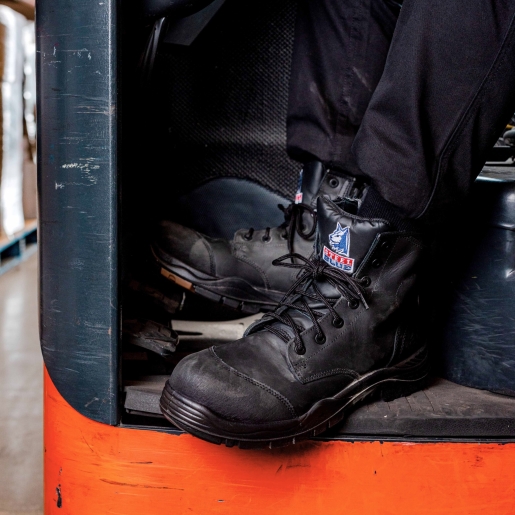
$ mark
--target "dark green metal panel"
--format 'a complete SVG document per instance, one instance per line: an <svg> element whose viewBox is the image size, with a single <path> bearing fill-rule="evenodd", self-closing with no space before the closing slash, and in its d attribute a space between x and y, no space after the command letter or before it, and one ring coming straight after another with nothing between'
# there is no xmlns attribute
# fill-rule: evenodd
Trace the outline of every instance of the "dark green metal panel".
<svg viewBox="0 0 515 515"><path fill-rule="evenodd" d="M44 359L52 380L65 399L82 414L100 422L114 424L118 423L118 353L119 323L117 287L118 279L117 204L117 58L116 3L112 0L38 0L36 20L38 63L38 162L41 319L40 324L41 342Z"/></svg>

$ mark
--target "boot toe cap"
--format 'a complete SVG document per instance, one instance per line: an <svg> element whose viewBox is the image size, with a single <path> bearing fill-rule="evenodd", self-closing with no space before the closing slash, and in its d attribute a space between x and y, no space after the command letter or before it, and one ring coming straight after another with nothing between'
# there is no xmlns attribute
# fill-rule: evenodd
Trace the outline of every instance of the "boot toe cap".
<svg viewBox="0 0 515 515"><path fill-rule="evenodd" d="M159 258L172 265L176 264L173 260L178 260L185 264L208 274L214 274L211 248L206 238L202 235L191 229L176 223L169 221L163 221L158 225L152 246Z"/></svg>
<svg viewBox="0 0 515 515"><path fill-rule="evenodd" d="M241 373L225 364L216 354L216 350L212 348L189 356L180 362L174 370L170 379L170 385L178 393L207 408L223 419L230 421L252 424L289 420L296 416L293 408L286 398L271 388Z"/></svg>

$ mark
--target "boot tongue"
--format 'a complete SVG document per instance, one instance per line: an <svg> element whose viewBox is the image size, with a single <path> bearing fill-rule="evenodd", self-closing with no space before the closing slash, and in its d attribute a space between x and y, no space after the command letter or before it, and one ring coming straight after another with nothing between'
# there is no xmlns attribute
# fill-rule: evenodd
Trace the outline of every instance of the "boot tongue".
<svg viewBox="0 0 515 515"><path fill-rule="evenodd" d="M317 231L315 248L318 257L329 265L346 272L350 275L357 271L361 263L369 251L377 235L392 230L391 226L386 221L377 219L366 219L346 212L338 204L333 202L327 197L319 196L317 200ZM312 320L303 312L289 306L287 310L297 326L306 329L312 326ZM341 296L340 292L327 281L317 282L318 291L327 298L337 298ZM307 291L309 295L308 304L314 309L323 312L327 309L322 303L313 299L315 290L309 287ZM279 328L292 338L294 334L292 328L280 322L274 322L273 327ZM257 322L256 329L261 327Z"/></svg>
<svg viewBox="0 0 515 515"><path fill-rule="evenodd" d="M317 194L324 176L325 174L325 166L320 162L314 161L309 163L305 164L299 175L298 187L295 199L296 204L302 203L310 205Z"/></svg>
<svg viewBox="0 0 515 515"><path fill-rule="evenodd" d="M326 197L319 197L317 204L317 226L316 251L319 258L331 266L351 274L355 272L367 254L376 236L380 233L393 230L385 220L365 219L348 213Z"/></svg>

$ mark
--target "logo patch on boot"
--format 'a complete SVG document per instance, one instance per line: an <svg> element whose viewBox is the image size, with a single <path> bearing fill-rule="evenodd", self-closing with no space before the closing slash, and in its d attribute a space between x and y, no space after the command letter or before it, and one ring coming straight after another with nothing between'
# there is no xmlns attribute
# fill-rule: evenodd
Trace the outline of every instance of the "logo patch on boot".
<svg viewBox="0 0 515 515"><path fill-rule="evenodd" d="M324 245L323 254L323 260L331 266L344 270L346 272L352 272L354 267L354 259L348 257L350 250L350 231L349 227L342 227L338 222L335 231L329 234L329 241L332 251Z"/></svg>
<svg viewBox="0 0 515 515"><path fill-rule="evenodd" d="M344 256L349 256L350 244L350 232L349 227L342 227L338 221L335 231L329 234L329 240L331 248L337 253Z"/></svg>

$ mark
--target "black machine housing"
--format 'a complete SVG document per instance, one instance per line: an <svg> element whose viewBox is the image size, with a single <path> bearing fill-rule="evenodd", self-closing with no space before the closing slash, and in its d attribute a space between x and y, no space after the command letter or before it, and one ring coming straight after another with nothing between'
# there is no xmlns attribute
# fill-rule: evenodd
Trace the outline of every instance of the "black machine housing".
<svg viewBox="0 0 515 515"><path fill-rule="evenodd" d="M37 11L38 87L41 308L41 342L46 368L59 391L78 412L101 423L176 431L162 419L157 405L162 383L182 353L234 337L247 322L237 320L238 316L165 285L151 274L147 247L153 224L161 218L171 218L214 236L229 237L238 227L264 227L281 223L283 214L275 207L293 197L299 165L285 155L285 120L296 7L295 0L231 0L134 3L56 0L40 4ZM513 280L514 181L499 170L475 185L482 215L478 225L468 221L466 244L453 252L461 261L460 272L442 285L451 304L438 316L437 377L423 392L390 403L378 402L358 410L326 438L479 439L509 440L514 437L515 401L499 393L514 395ZM152 343L139 347L146 325L130 323L139 329L125 340L122 321L153 317ZM171 321L180 343L173 340Z"/></svg>

